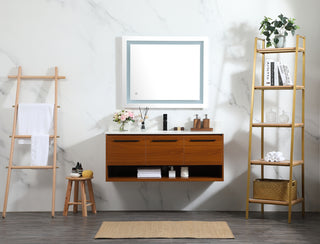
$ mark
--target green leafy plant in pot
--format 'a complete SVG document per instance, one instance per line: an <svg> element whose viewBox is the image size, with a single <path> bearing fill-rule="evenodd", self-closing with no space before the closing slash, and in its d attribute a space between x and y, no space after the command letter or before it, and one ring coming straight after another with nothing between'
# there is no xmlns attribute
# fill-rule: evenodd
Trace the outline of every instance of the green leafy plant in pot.
<svg viewBox="0 0 320 244"><path fill-rule="evenodd" d="M288 32L291 32L292 35L294 35L296 30L300 28L300 27L295 24L295 19L293 18L288 18L283 15L283 14L279 14L277 19L273 20L270 18L265 16L261 23L259 30L260 30L262 34L266 36L267 46L268 47L272 46L273 43L275 45L274 46L278 48L286 46L285 45L285 40L287 35L288 37Z"/></svg>

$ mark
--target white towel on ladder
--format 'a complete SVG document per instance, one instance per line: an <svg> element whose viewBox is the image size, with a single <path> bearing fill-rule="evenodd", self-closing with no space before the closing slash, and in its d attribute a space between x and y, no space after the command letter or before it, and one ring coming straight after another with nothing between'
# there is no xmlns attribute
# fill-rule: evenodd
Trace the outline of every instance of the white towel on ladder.
<svg viewBox="0 0 320 244"><path fill-rule="evenodd" d="M34 166L43 166L47 165L48 161L49 147L49 135L32 135L31 140L31 165Z"/></svg>
<svg viewBox="0 0 320 244"><path fill-rule="evenodd" d="M47 164L49 148L49 134L51 134L53 130L53 104L48 104L40 103L38 104L19 104L18 108L17 129L17 135L31 135L31 155L32 165L43 165L43 163ZM19 143L21 144L30 143L30 140L21 140L20 138ZM38 159L46 158L45 162L39 162Z"/></svg>

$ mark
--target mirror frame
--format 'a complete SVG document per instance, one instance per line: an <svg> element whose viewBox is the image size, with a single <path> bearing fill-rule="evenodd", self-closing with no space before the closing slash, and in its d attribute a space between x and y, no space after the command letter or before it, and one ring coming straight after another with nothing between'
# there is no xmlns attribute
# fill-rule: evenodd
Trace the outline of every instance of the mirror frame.
<svg viewBox="0 0 320 244"><path fill-rule="evenodd" d="M188 37L172 37L138 36L123 36L122 39L122 105L127 108L149 107L154 108L203 108L207 106L207 96L206 92L207 82L208 38L200 36ZM130 98L131 76L130 70L131 64L131 48L135 45L156 45L183 45L185 46L190 45L194 46L195 45L199 46L199 58L200 69L198 66L199 74L199 83L197 89L200 94L195 94L200 98L196 100L189 99L179 100L135 100ZM178 91L183 93L183 87Z"/></svg>

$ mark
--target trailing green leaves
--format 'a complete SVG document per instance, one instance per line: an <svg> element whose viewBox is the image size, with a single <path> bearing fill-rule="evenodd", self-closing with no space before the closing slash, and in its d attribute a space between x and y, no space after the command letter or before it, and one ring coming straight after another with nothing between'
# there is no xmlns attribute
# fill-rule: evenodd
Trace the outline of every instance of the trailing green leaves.
<svg viewBox="0 0 320 244"><path fill-rule="evenodd" d="M272 46L272 42L271 42L273 39L273 43L276 44L279 42L277 35L281 35L288 36L288 32L291 32L292 35L294 35L296 30L300 28L298 25L295 25L295 19L286 17L282 14L280 14L277 19L273 20L271 18L264 16L264 19L261 21L259 29L261 34L265 36L267 42L266 46L268 47Z"/></svg>

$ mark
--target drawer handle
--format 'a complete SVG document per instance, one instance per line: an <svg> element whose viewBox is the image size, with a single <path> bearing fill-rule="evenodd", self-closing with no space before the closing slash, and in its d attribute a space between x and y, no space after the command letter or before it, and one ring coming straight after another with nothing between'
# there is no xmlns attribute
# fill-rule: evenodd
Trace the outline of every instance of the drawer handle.
<svg viewBox="0 0 320 244"><path fill-rule="evenodd" d="M177 140L152 140L152 142L177 142Z"/></svg>
<svg viewBox="0 0 320 244"><path fill-rule="evenodd" d="M203 139L195 140L197 139L193 139L189 141L192 142L213 142L217 140L214 139Z"/></svg>
<svg viewBox="0 0 320 244"><path fill-rule="evenodd" d="M115 142L139 142L139 140L112 140Z"/></svg>

